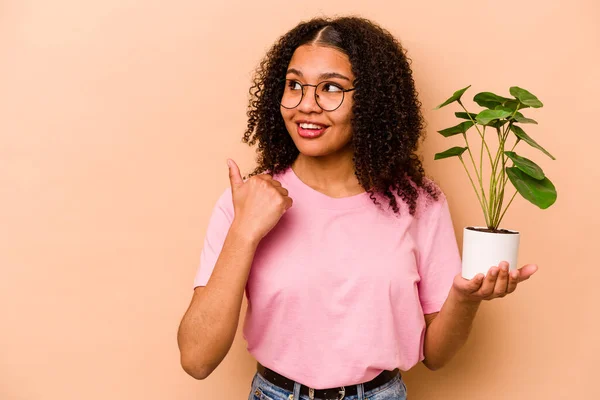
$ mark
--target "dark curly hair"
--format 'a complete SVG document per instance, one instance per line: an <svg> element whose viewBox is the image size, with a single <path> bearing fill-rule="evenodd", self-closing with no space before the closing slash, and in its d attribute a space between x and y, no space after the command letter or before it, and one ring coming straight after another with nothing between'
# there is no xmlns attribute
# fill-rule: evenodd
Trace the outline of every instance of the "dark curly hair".
<svg viewBox="0 0 600 400"><path fill-rule="evenodd" d="M257 69L250 91L247 128L242 141L253 147L258 139L257 167L248 177L268 171L274 175L290 167L300 153L286 129L280 110L282 91L281 79L285 77L289 63L296 48L305 44L317 44L335 48L348 56L355 79L352 126L353 162L356 176L360 184L369 194L375 205L379 204L374 195L386 195L395 214L401 214L393 190L407 204L411 215L415 215L419 194L424 193L437 201L441 191L433 181L425 176L421 161L416 152L419 140L424 138L424 124L408 58L404 49L391 33L369 20L358 17L342 17L338 18L315 18L301 23L280 38L267 53Z"/></svg>

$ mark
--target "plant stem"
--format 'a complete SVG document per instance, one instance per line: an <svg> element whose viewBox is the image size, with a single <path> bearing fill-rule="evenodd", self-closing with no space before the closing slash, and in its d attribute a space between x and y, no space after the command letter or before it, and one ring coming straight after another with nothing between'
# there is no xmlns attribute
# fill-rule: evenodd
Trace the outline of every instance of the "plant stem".
<svg viewBox="0 0 600 400"><path fill-rule="evenodd" d="M507 183L509 179L508 174L504 173L504 178L502 181L502 189L501 193L500 202L498 209L501 210L504 196L505 188ZM510 204L510 201L506 208L502 214L501 216L499 212L498 212L494 219L494 223L496 227L498 227L507 209ZM510 151L514 151L515 147L516 147L520 140L518 137L515 142ZM506 172L505 162L502 171ZM513 197L514 199L514 194ZM512 198L511 201L512 203Z"/></svg>
<svg viewBox="0 0 600 400"><path fill-rule="evenodd" d="M479 170L478 170L469 145L466 133L463 133L468 153L476 175L481 192L481 196L462 157L459 158L468 176L482 208L486 222L488 228L496 230L505 213L515 196L514 195L502 214L500 214L502 207L507 179L506 170L506 157L504 153L504 146L520 104L520 102L509 118L509 122L504 133L499 126L497 129L499 144L497 152L493 160L487 143L485 139L485 131L486 125L483 125L483 134L469 112L460 100L457 101L466 113L469 119L474 125L482 140L482 145L480 151ZM491 168L489 187L489 202L483 186L483 150L484 146L487 152ZM502 160L502 166L500 170L498 169L500 160ZM518 143L518 139L513 148Z"/></svg>
<svg viewBox="0 0 600 400"><path fill-rule="evenodd" d="M494 229L498 228L497 220L503 203L504 195L504 190L503 183L504 177L502 173L501 166L498 170L499 176L496 177L496 184L495 191L496 195L492 219L492 224L494 225Z"/></svg>
<svg viewBox="0 0 600 400"><path fill-rule="evenodd" d="M486 142L485 141L484 136L477 126L477 122L472 119L471 115L464 106L460 100L457 101L466 113L470 120L473 123L479 134L487 151L489 159L490 159L490 163L492 162L491 158L491 154L488 147Z"/></svg>
<svg viewBox="0 0 600 400"><path fill-rule="evenodd" d="M466 133L463 134L471 162L475 171L481 192L481 196L480 198L479 194L472 181L472 183L474 188L480 201L483 210L486 217L486 224L489 223L490 212L488 208L488 203L483 185L482 177L483 171L481 167L479 172L474 160L468 141ZM491 155L483 134L481 132L477 126L477 124L472 118L469 112L464 106L460 100L457 101L465 111L470 120L472 121L478 132L482 140L483 146L485 146L488 152L491 162ZM481 201L481 197L483 198L483 204ZM470 180L472 178L469 176ZM465 168L466 171L466 165Z"/></svg>
<svg viewBox="0 0 600 400"><path fill-rule="evenodd" d="M520 139L517 139L517 140L513 146L511 150L511 152L515 150L514 149L518 143Z"/></svg>
<svg viewBox="0 0 600 400"><path fill-rule="evenodd" d="M490 213L493 217L494 207L496 195L495 191L496 169L496 165L498 157L498 151L494 158L494 162L489 166L491 167L489 187L490 197ZM497 132L497 136L500 143L500 133L498 128L496 128ZM493 224L493 219L492 217L491 226L488 228L494 229Z"/></svg>
<svg viewBox="0 0 600 400"><path fill-rule="evenodd" d="M498 211L498 204L501 200L500 188L498 182L502 180L502 171L497 170L499 161L503 156L504 146L504 137L500 127L496 127L498 142L498 149L491 167L490 184L490 189L491 197L490 199L491 229L497 229L497 225L495 225L495 217Z"/></svg>
<svg viewBox="0 0 600 400"><path fill-rule="evenodd" d="M505 186L507 181L506 168L505 144L514 121L514 117L518 111L519 107L519 103L509 118L508 117L509 122L502 134L500 128L497 128L499 139L499 144L497 156L495 160L493 171L494 191L493 205L491 214L493 229L497 229L504 214L500 215L502 207L505 190ZM498 171L496 170L501 157L502 161L502 168ZM498 176L496 177L496 172L498 172ZM510 205L510 202L507 207Z"/></svg>
<svg viewBox="0 0 600 400"><path fill-rule="evenodd" d="M473 165L482 194L482 196L485 202L487 202L485 195L485 194L482 183L482 175L477 169L477 167L473 158L471 150L468 141L466 133L463 136L466 143L468 154L469 152L469 157Z"/></svg>
<svg viewBox="0 0 600 400"><path fill-rule="evenodd" d="M462 157L463 156L459 156L459 158L467 174L479 201L482 208L484 212L484 216L486 221L486 225L489 226L489 216L486 208L484 203L483 203L478 191L476 188L472 178L466 166Z"/></svg>
<svg viewBox="0 0 600 400"><path fill-rule="evenodd" d="M498 169L498 164L501 158L504 165L505 163L504 149L505 137L500 128L497 128L498 137L499 139L498 150L492 170L492 178L490 182L491 190L494 194L491 214L492 222L492 228L497 229L496 221L503 199L502 183L504 178L503 171Z"/></svg>
<svg viewBox="0 0 600 400"><path fill-rule="evenodd" d="M480 148L480 172L481 170L483 174L483 166L482 162L483 156L483 150L484 146L482 145ZM483 128L482 139L483 140L485 140L485 127L486 129L485 125Z"/></svg>
<svg viewBox="0 0 600 400"><path fill-rule="evenodd" d="M494 209L494 214L492 217L492 224L494 225L494 229L497 229L499 224L499 216L502 206L504 197L505 185L506 182L504 178L504 174L506 162L506 158L504 154L502 156L503 160L502 173L499 177L499 187L500 187L498 199L497 204Z"/></svg>
<svg viewBox="0 0 600 400"><path fill-rule="evenodd" d="M497 226L499 226L501 221L502 220L504 215L508 209L514 198L518 192L515 192L512 197L510 201L507 205L503 212L498 220Z"/></svg>

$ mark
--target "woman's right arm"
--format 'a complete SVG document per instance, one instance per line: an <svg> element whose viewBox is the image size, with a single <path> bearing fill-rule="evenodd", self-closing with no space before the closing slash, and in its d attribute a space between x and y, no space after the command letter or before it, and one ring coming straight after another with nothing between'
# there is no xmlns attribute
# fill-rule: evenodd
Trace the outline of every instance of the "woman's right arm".
<svg viewBox="0 0 600 400"><path fill-rule="evenodd" d="M190 305L181 322L178 332L178 342L181 358L181 365L187 373L197 379L205 379L221 362L227 354L233 342L237 330L243 297L246 285L258 242L240 230L234 220L225 240L223 247L207 285L196 287Z"/></svg>
<svg viewBox="0 0 600 400"><path fill-rule="evenodd" d="M181 356L182 367L187 373L197 379L204 379L217 367L227 354L233 342L237 329L243 296L256 250L261 240L278 222L284 213L292 206L293 202L285 188L269 174L257 175L244 182L236 163L232 161L229 170L234 216L209 279L205 287L200 286L195 289L190 305L181 322L178 332L178 344Z"/></svg>

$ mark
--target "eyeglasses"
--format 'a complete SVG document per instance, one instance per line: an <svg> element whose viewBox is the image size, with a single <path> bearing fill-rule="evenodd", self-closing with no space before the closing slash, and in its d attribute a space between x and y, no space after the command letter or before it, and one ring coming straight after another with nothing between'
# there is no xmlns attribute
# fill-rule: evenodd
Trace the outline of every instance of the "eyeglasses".
<svg viewBox="0 0 600 400"><path fill-rule="evenodd" d="M288 109L292 109L296 107L301 103L305 93L305 86L315 87L315 100L318 106L325 111L333 111L340 107L343 102L345 93L355 90L357 88L344 89L338 84L332 82L326 81L321 82L316 85L308 84L302 84L296 80L288 79L283 79L280 84L284 85L283 92L280 102L281 106Z"/></svg>

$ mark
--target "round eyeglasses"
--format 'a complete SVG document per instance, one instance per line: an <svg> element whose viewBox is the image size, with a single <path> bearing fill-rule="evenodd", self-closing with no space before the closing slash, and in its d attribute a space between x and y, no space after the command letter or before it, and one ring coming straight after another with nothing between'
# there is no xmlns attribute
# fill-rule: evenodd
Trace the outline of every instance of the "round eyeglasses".
<svg viewBox="0 0 600 400"><path fill-rule="evenodd" d="M344 89L338 84L328 81L321 82L316 85L308 84L302 84L295 80L289 79L285 79L280 82L284 86L280 102L281 106L288 109L292 109L296 107L301 103L305 93L305 86L315 87L315 100L318 106L325 111L333 111L340 107L343 102L345 93L355 90L357 88Z"/></svg>

